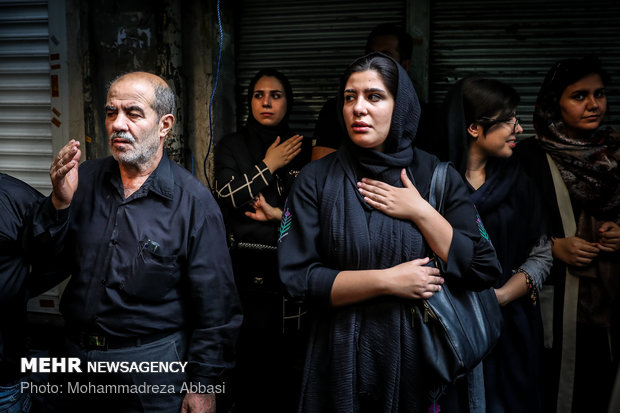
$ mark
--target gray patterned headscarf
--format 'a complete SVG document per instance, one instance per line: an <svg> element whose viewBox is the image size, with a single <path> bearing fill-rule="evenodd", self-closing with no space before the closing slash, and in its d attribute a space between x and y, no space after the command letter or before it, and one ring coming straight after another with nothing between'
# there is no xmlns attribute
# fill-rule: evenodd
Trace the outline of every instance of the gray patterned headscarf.
<svg viewBox="0 0 620 413"><path fill-rule="evenodd" d="M555 160L572 199L582 208L599 218L617 220L620 215L620 169L618 165L620 158L620 133L609 127L600 127L587 136L569 137L561 114L559 103L563 92L568 86L593 73L598 73L606 85L610 80L602 68L598 59L594 57L588 57L581 59L568 59L560 61L549 71L539 92L534 113L534 124L540 146Z"/></svg>

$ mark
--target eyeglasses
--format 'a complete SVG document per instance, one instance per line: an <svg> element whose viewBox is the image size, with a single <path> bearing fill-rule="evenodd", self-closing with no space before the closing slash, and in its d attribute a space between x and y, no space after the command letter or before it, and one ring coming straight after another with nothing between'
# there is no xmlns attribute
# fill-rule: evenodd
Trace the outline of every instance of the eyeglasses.
<svg viewBox="0 0 620 413"><path fill-rule="evenodd" d="M513 135L517 133L517 128L520 123L520 119L515 117L515 121L501 121L501 123L504 123L513 126L512 131ZM479 119L482 120L493 122L498 122L497 118L483 117Z"/></svg>
<svg viewBox="0 0 620 413"><path fill-rule="evenodd" d="M520 119L516 117L514 122L508 121L506 121L502 122L509 125L513 125L513 128L512 133L515 134L517 133L517 127L518 127L520 123Z"/></svg>

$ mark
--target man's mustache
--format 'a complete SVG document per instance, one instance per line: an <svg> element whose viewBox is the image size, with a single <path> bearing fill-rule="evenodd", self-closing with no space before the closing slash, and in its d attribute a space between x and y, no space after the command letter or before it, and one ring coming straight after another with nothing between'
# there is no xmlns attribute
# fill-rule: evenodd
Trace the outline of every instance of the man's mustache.
<svg viewBox="0 0 620 413"><path fill-rule="evenodd" d="M125 132L121 131L122 132L114 132L110 135L109 139L111 140L116 139L120 139L128 142L132 144L136 142L135 138L129 132Z"/></svg>

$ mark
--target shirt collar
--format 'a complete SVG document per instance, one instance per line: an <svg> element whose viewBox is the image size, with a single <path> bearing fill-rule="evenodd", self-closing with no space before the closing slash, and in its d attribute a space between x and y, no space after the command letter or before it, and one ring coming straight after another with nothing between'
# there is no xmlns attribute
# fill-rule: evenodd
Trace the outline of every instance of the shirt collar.
<svg viewBox="0 0 620 413"><path fill-rule="evenodd" d="M164 150L161 161L146 182L150 181L150 185L149 190L167 199L172 200L174 191L174 177L172 171L172 167L171 163L174 162L169 158Z"/></svg>
<svg viewBox="0 0 620 413"><path fill-rule="evenodd" d="M156 168L147 179L139 190L139 191L145 195L149 192L152 192L164 198L171 200L173 199L174 189L174 178L172 168L172 160L169 158L164 150L161 160ZM118 163L113 157L109 157L108 169L106 174L110 183L115 186L114 182L117 182L120 187L119 191L122 190L122 184L120 180L120 175Z"/></svg>

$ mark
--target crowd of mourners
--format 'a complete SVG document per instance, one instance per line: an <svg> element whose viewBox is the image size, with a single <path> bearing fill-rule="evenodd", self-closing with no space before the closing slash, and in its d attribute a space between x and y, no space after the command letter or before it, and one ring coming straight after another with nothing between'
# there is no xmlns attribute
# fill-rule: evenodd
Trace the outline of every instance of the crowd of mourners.
<svg viewBox="0 0 620 413"><path fill-rule="evenodd" d="M213 192L165 154L164 142L175 121L175 96L165 80L141 71L121 75L109 84L105 109L105 126L112 156L83 162L79 141L72 140L62 148L49 168L53 191L47 198L12 176L0 175L0 412L331 412L487 412L491 413L610 412L620 409L619 351L620 324L620 133L605 124L609 76L596 56L556 61L542 80L533 115L534 136L524 138L519 116L520 95L508 83L482 76L470 75L454 83L439 111L420 101L407 71L411 65L412 38L397 26L379 25L369 34L365 53L344 69L336 98L326 102L319 115L312 140L289 128L294 92L285 74L273 68L261 69L249 83L247 94L248 117L243 127L218 141L214 156L215 185ZM411 310L414 300L428 299L451 283L473 290L494 289L504 322L499 341L473 373L438 387L421 355L420 335ZM48 376L24 375L21 359L28 356L26 341L26 300L70 275L61 303L65 334L49 350L49 356L87 361L187 361L187 369L178 373L130 373L52 372ZM116 386L156 383L172 390L160 393L72 394L66 384L77 382ZM441 161L449 161L441 213L429 204L431 177ZM61 391L33 395L24 384L38 381L54 384ZM226 391L187 391L187 382L201 386Z"/></svg>

